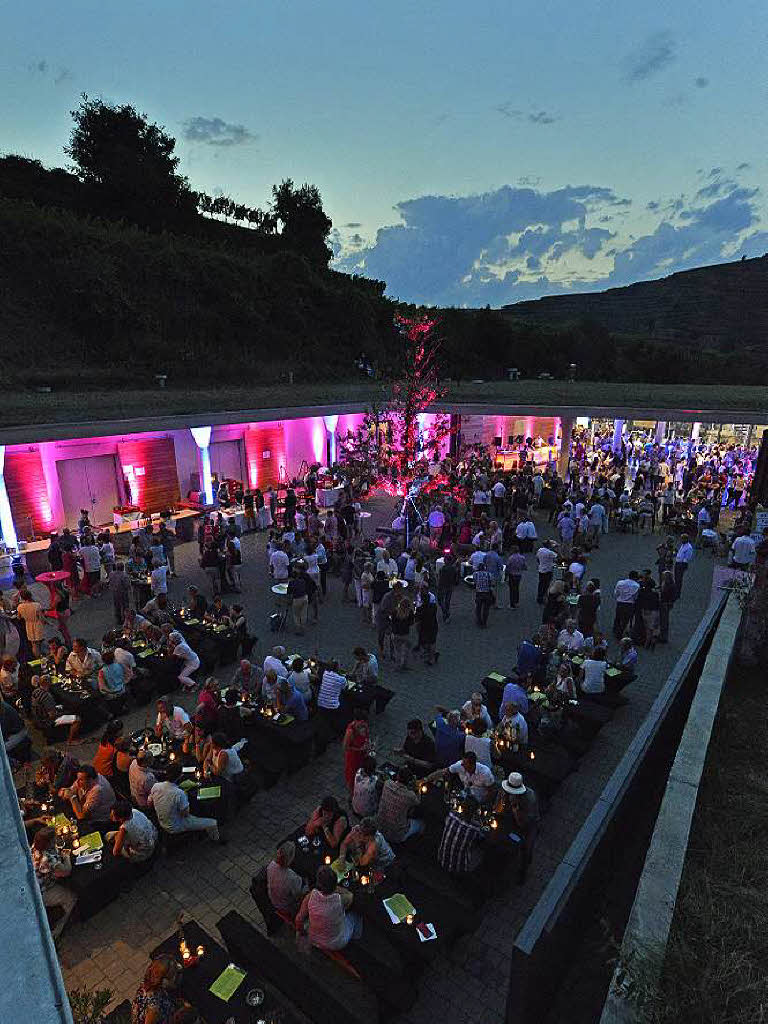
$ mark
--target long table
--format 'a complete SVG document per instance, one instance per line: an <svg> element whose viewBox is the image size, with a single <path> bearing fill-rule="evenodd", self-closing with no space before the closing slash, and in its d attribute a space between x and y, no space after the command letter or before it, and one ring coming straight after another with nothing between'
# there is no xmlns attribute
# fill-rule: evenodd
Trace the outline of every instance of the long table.
<svg viewBox="0 0 768 1024"><path fill-rule="evenodd" d="M227 968L232 966L230 954L193 920L182 922L184 938L191 951L203 946L204 954L195 964L182 970L178 994L196 1009L206 1024L223 1024L231 1019L238 1024L260 1021L278 1021L282 1024L299 1024L300 1018L286 998L259 973L242 966L244 977L232 995L226 1001L213 993L211 987ZM174 957L182 964L179 930L172 933L150 953L152 959L166 955ZM261 1003L250 1002L257 997L257 993L261 993Z"/></svg>

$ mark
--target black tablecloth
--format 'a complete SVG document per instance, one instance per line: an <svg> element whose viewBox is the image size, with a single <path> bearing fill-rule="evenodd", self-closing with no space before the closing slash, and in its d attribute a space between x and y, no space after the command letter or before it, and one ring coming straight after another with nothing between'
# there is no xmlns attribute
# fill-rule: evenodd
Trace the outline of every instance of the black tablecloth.
<svg viewBox="0 0 768 1024"><path fill-rule="evenodd" d="M230 954L194 921L185 921L183 926L185 939L191 949L203 944L205 953L195 966L183 970L178 994L194 1007L207 1024L224 1024L231 1016L237 1024L248 1024L259 1019L279 1019L281 1024L295 1024L297 1018L283 996L254 971L250 970L229 1001L225 1002L209 991L210 987L231 962ZM181 962L178 930L174 932L151 952L152 958L164 955L173 955ZM246 1001L247 993L254 989L262 989L265 998L260 1006L251 1008ZM248 966L238 964L244 971Z"/></svg>
<svg viewBox="0 0 768 1024"><path fill-rule="evenodd" d="M57 703L64 709L64 713L78 715L81 719L81 732L86 733L102 726L110 719L110 714L96 692L92 691L88 685L84 683L71 682L63 683L54 682L51 686L51 691Z"/></svg>

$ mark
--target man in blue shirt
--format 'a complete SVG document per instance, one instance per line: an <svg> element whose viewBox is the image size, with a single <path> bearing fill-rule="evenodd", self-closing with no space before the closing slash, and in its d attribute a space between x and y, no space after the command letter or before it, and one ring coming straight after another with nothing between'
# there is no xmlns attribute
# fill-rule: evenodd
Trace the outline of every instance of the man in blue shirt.
<svg viewBox="0 0 768 1024"><path fill-rule="evenodd" d="M516 704L519 710L523 715L527 714L529 707L529 700L527 692L519 682L512 680L505 685L501 701L500 708L502 712L505 705L512 702Z"/></svg>
<svg viewBox="0 0 768 1024"><path fill-rule="evenodd" d="M295 720L303 722L308 720L308 711L305 699L302 693L294 688L292 684L286 679L281 679L278 685L278 710L282 713L293 716Z"/></svg>
<svg viewBox="0 0 768 1024"><path fill-rule="evenodd" d="M533 673L537 670L541 662L541 651L531 642L527 640L523 640L518 647L517 654L517 671L520 676L524 678Z"/></svg>
<svg viewBox="0 0 768 1024"><path fill-rule="evenodd" d="M443 707L438 706L435 721L435 762L438 767L447 767L462 757L464 752L465 738L465 732L460 726L460 713L454 710L449 712Z"/></svg>

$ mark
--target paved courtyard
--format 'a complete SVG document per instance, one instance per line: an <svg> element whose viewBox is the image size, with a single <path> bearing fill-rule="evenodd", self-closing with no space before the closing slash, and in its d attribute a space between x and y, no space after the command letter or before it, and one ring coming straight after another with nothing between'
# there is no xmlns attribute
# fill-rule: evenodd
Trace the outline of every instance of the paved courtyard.
<svg viewBox="0 0 768 1024"><path fill-rule="evenodd" d="M260 925L248 888L253 875L270 857L277 840L304 821L324 793L344 794L341 747L337 743L299 772L282 778L274 788L256 794L229 829L229 844L222 848L205 842L196 845L183 857L161 860L149 875L90 921L71 924L60 941L60 958L67 987L110 988L117 1002L134 994L151 949L172 930L181 911L215 934L215 921L232 908ZM401 1024L430 1024L439 1016L459 1024L487 1024L503 1020L509 955L515 936L635 732L709 602L713 563L711 555L698 553L686 577L683 597L673 610L669 644L641 654L638 679L625 691L631 700L598 735L592 747L557 792L544 819L531 870L524 887L511 886L504 898L487 903L480 929L457 944L449 960L436 963L420 980L418 1001ZM458 707L489 671L511 669L519 640L531 636L539 624L541 608L535 603L535 559L530 556L519 609L509 610L506 592L502 608L492 611L486 632L474 625L471 591L463 587L455 595L450 624L440 627L438 665L428 668L414 662L408 672L396 673L389 662L382 663L382 681L397 692L384 714L374 721L376 748L380 761L402 740L409 717L429 719L436 703ZM305 637L285 640L289 650L338 657L342 664L351 665L354 645L376 643L371 628L363 625L355 605L341 603L341 583L329 577L329 594L317 626L310 626ZM616 579L632 569L654 568L658 536L611 534L603 538L588 567L588 575L601 578L604 598L599 625L609 628L613 618L612 590ZM253 656L261 660L275 639L267 627L272 605L262 535L244 537L243 603L248 613L250 632L260 638ZM96 642L112 622L111 600L108 595L79 604L70 626L72 633ZM188 583L206 584L198 565L196 543L177 548L178 580L171 581L171 600L180 600ZM129 728L143 724L148 711L138 708L124 717ZM389 504L374 502L372 523L388 520ZM535 517L540 538L553 536L542 515ZM86 761L96 746L88 741L77 752ZM217 674L226 683L234 667ZM195 700L180 696L180 702L191 708Z"/></svg>

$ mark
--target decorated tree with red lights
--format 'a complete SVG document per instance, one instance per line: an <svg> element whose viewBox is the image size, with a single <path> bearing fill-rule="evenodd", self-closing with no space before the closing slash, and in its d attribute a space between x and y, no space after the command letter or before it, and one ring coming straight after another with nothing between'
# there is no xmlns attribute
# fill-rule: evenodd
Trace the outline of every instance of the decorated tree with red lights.
<svg viewBox="0 0 768 1024"><path fill-rule="evenodd" d="M446 394L446 388L440 377L440 356L442 340L437 329L439 321L427 315L415 317L396 316L395 323L399 335L398 358L386 378L386 391L382 405L369 411L361 428L341 443L341 459L353 475L373 477L373 484L396 494L407 494L414 479L423 471L426 463L439 460L442 443L450 431L449 417L437 413L428 426L420 418Z"/></svg>

